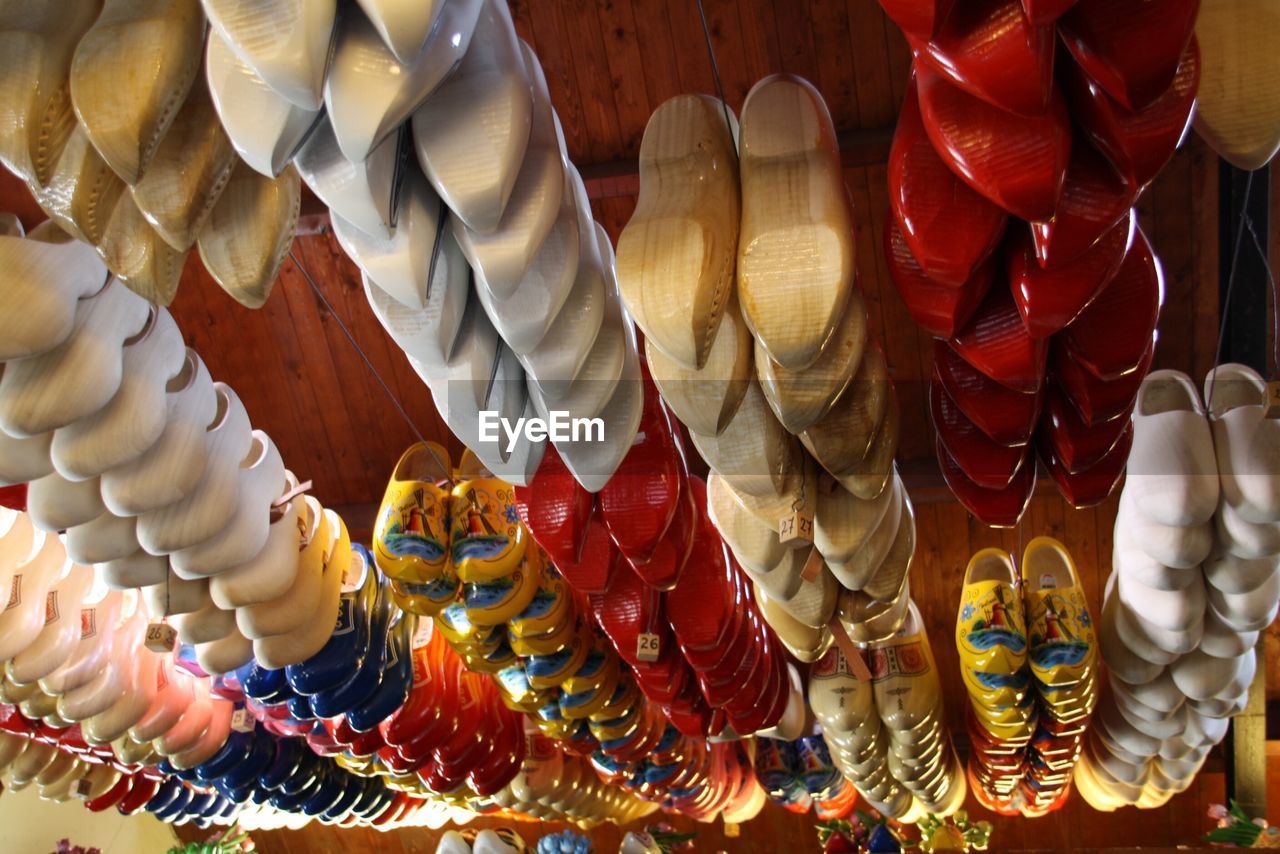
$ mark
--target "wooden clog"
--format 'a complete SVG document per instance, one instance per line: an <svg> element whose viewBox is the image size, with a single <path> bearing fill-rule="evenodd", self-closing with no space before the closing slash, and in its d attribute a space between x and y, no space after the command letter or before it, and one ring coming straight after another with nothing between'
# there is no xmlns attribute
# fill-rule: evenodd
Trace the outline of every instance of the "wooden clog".
<svg viewBox="0 0 1280 854"><path fill-rule="evenodd" d="M326 535L322 540L323 566L322 585L314 619L304 622L293 631L253 641L253 656L261 667L275 669L302 662L318 652L329 640L340 611L341 586L344 574L351 561L351 546L345 524L332 510L324 510L327 520Z"/></svg>
<svg viewBox="0 0 1280 854"><path fill-rule="evenodd" d="M207 453L204 442L206 429L214 420L218 403L207 369L196 353L188 348L180 369L165 383L165 410L163 431L142 455L127 463L115 466L103 473L101 491L104 505L117 515L132 516L173 503L189 494L203 474Z"/></svg>
<svg viewBox="0 0 1280 854"><path fill-rule="evenodd" d="M0 359L6 361L39 355L61 344L72 333L78 299L90 296L101 289L107 278L107 271L90 247L57 228L45 232L50 239L25 239L19 235L0 237L0 263L5 271L0 289L0 351Z"/></svg>
<svg viewBox="0 0 1280 854"><path fill-rule="evenodd" d="M513 188L529 138L532 112L531 84L507 5L493 0L484 1L472 36L475 49L468 49L453 72L412 116L412 131L418 162L431 184L454 213L468 227L481 232L491 231L498 225Z"/></svg>
<svg viewBox="0 0 1280 854"><path fill-rule="evenodd" d="M1162 3L1157 11L1141 1L1101 2L1097 0L1080 0L1061 20L1059 26L1064 43L1082 69L1113 98L1129 110L1141 110L1165 93L1174 79L1179 61L1192 35L1200 5L1199 0L1178 0Z"/></svg>
<svg viewBox="0 0 1280 854"><path fill-rule="evenodd" d="M1045 112L1035 116L1022 116L994 106L954 86L929 68L916 66L917 84L924 127L938 154L971 188L1014 215L1034 221L1050 217L1056 207L1066 174L1071 143L1070 120L1064 99L1055 91ZM995 146L982 140L1000 139Z"/></svg>
<svg viewBox="0 0 1280 854"><path fill-rule="evenodd" d="M837 555L841 560L828 562L828 566L842 585L851 590L862 590L879 570L897 541L907 505L905 498L905 489L895 476L894 483L871 502L859 499L840 487L838 492L843 492L874 512L877 503L883 507L878 517L871 521L860 545L849 553ZM847 505L849 500L842 497L835 499ZM820 493L819 507L826 496ZM885 590L881 584L881 594Z"/></svg>
<svg viewBox="0 0 1280 854"><path fill-rule="evenodd" d="M847 575L843 568L869 549L876 553L868 555L866 575L875 570L896 533L896 523L891 521L901 510L901 482L895 475L893 488L884 490L874 499L861 499L829 480L828 476L820 477L814 520L814 543L839 581L851 589L859 589L865 579L862 574ZM872 547L872 540L880 538L879 531L883 524L895 530L887 536L882 549L878 544Z"/></svg>
<svg viewBox="0 0 1280 854"><path fill-rule="evenodd" d="M129 557L139 550L136 534L136 520L131 517L119 517L107 511L89 522L69 528L65 534L65 544L69 555L74 562L86 565L104 563Z"/></svg>
<svg viewBox="0 0 1280 854"><path fill-rule="evenodd" d="M236 153L220 124L204 80L198 78L153 156L146 174L131 189L132 198L147 220L170 246L179 251L189 250L224 188L237 161Z"/></svg>
<svg viewBox="0 0 1280 854"><path fill-rule="evenodd" d="M801 371L817 359L835 327L854 282L854 246L850 210L842 188L840 160L833 126L823 99L811 85L797 77L774 75L756 83L744 104L741 123L741 172L743 209L737 268L738 293L744 317L768 355L789 370Z"/></svg>
<svg viewBox="0 0 1280 854"><path fill-rule="evenodd" d="M210 30L206 44L205 77L209 93L221 124L237 154L255 170L269 177L277 177L315 128L320 117L319 111L298 106L272 89L252 67L241 59L216 30Z"/></svg>
<svg viewBox="0 0 1280 854"><path fill-rule="evenodd" d="M99 252L109 269L132 290L147 301L166 306L172 302L179 284L187 253L173 249L150 224L130 196L122 196L113 208L110 220L98 244Z"/></svg>
<svg viewBox="0 0 1280 854"><path fill-rule="evenodd" d="M276 178L268 178L242 162L232 171L225 187L199 234L198 245L201 259L209 273L230 296L249 308L260 308L266 301L294 237L301 200L301 184L296 170L288 169Z"/></svg>
<svg viewBox="0 0 1280 854"><path fill-rule="evenodd" d="M122 381L122 343L141 330L149 317L147 303L118 282L111 282L95 295L77 302L73 331L60 345L36 357L7 363L0 375L0 427L14 437L30 437L70 424L99 410L114 396Z"/></svg>
<svg viewBox="0 0 1280 854"><path fill-rule="evenodd" d="M1232 363L1218 366L1205 379L1205 398L1210 416L1223 499L1245 521L1260 525L1280 521L1280 481L1274 460L1276 425L1264 416L1266 408L1266 385L1259 374L1246 366Z"/></svg>
<svg viewBox="0 0 1280 854"><path fill-rule="evenodd" d="M215 33L274 90L287 100L306 110L319 110L322 105L322 88L330 58L337 5L334 1L271 0L248 7L230 0L204 0L203 6Z"/></svg>
<svg viewBox="0 0 1280 854"><path fill-rule="evenodd" d="M789 492L802 465L803 452L798 441L789 434L769 409L759 385L752 380L733 418L720 434L714 436L692 433L693 443L708 464L739 491L758 496L775 496Z"/></svg>
<svg viewBox="0 0 1280 854"><path fill-rule="evenodd" d="M857 373L831 409L820 419L799 435L801 442L825 469L839 479L849 478L847 488L864 498L877 496L889 474L898 439L897 401L882 352L875 346L865 350Z"/></svg>
<svg viewBox="0 0 1280 854"><path fill-rule="evenodd" d="M975 516L985 524L994 527L1013 527L1018 523L1030 500L1035 484L1035 465L1022 464L1014 478L1006 487L999 489L986 489L972 482L939 439L935 445L940 467L945 481L960 502Z"/></svg>
<svg viewBox="0 0 1280 854"><path fill-rule="evenodd" d="M528 46L522 43L522 49L529 77L533 85L532 121L524 160L497 228L490 233L479 233L466 228L460 220L453 220L454 234L472 266L483 271L483 276L496 298L508 297L521 282L551 231L564 201L565 171L555 115L544 75L536 57Z"/></svg>
<svg viewBox="0 0 1280 854"><path fill-rule="evenodd" d="M1280 148L1280 102L1275 101L1275 89L1269 84L1275 74L1275 56L1267 49L1280 25L1280 16L1269 6L1235 0L1202 0L1194 29L1202 54L1201 84L1197 96L1195 129L1214 151L1240 169L1253 171L1268 163Z"/></svg>
<svg viewBox="0 0 1280 854"><path fill-rule="evenodd" d="M1021 467L1028 459L1025 445L1004 446L993 441L966 417L941 383L929 383L929 404L931 417L939 440L946 448L951 457L972 482L987 489L1000 489L1006 487L1016 476Z"/></svg>
<svg viewBox="0 0 1280 854"><path fill-rule="evenodd" d="M410 0L358 0L361 9L370 20L387 46L401 63L410 63L423 49L444 3L435 1L420 3Z"/></svg>
<svg viewBox="0 0 1280 854"><path fill-rule="evenodd" d="M121 383L115 395L103 408L88 416L54 431L51 454L55 468L66 477L81 480L97 476L138 459L159 439L166 426L167 409L165 387L183 369L186 353L180 331L166 309L154 308L151 320L139 335L124 344Z"/></svg>
<svg viewBox="0 0 1280 854"><path fill-rule="evenodd" d="M1043 382L1048 354L1048 341L1031 337L1009 290L996 286L990 291L969 322L949 343L955 353L988 378L1012 390L1029 394L1036 392Z"/></svg>
<svg viewBox="0 0 1280 854"><path fill-rule="evenodd" d="M674 365L690 371L704 369L734 284L733 273L737 250L740 206L735 145L721 102L706 96L682 95L666 101L650 117L640 149L641 193L636 212L619 238L619 281L625 303L646 337Z"/></svg>
<svg viewBox="0 0 1280 854"><path fill-rule="evenodd" d="M1171 371L1158 371L1150 374L1139 392L1134 413L1134 447L1129 458L1126 492L1140 513L1150 521L1170 526L1185 527L1204 523L1212 516L1217 503L1219 486L1211 432L1198 391L1186 375Z"/></svg>
<svg viewBox="0 0 1280 854"><path fill-rule="evenodd" d="M912 44L918 62L928 64L931 69L946 76L956 85L1001 109L1024 115L1040 115L1048 108L1053 88L1053 74L1056 34L1053 27L1033 22L1025 15L1020 0L981 0L973 3L959 3L928 39L914 38Z"/></svg>
<svg viewBox="0 0 1280 854"><path fill-rule="evenodd" d="M444 4L425 47L410 63L402 65L384 44L373 24L362 15L353 15L345 19L336 39L332 62L324 79L324 101L342 152L352 161L362 161L375 146L402 124L422 102L426 100L455 68L468 51L482 6L481 0Z"/></svg>
<svg viewBox="0 0 1280 854"><path fill-rule="evenodd" d="M1072 116L1077 125L1129 183L1133 187L1144 187L1169 160L1191 121L1200 74L1200 53L1193 38L1183 53L1171 85L1152 103L1136 111L1130 111L1108 95L1104 88L1073 63L1064 69L1063 84L1071 105Z"/></svg>
<svg viewBox="0 0 1280 854"><path fill-rule="evenodd" d="M161 2L154 0L108 0L94 24L78 43L71 66L70 91L76 114L100 155L126 184L136 184L175 118L199 70L203 47L204 19L197 1Z"/></svg>
<svg viewBox="0 0 1280 854"><path fill-rule="evenodd" d="M399 212L393 206L397 199L396 182L400 175L402 138L395 133L375 147L364 160L356 162L347 159L339 147L331 123L325 115L315 118L313 129L297 151L294 161L301 179L345 226L350 225L382 242L391 241Z"/></svg>
<svg viewBox="0 0 1280 854"><path fill-rule="evenodd" d="M52 168L45 187L36 193L37 200L53 221L64 230L96 246L103 238L115 208L123 196L127 198L125 183L115 174L94 148L85 130L77 123L68 135L56 164Z"/></svg>
<svg viewBox="0 0 1280 854"><path fill-rule="evenodd" d="M862 359L867 336L865 305L859 289L855 287L850 294L841 319L818 359L802 371L791 371L771 359L757 339L754 363L758 380L767 402L784 427L791 433L799 434L814 426L828 413L853 381Z"/></svg>
<svg viewBox="0 0 1280 854"><path fill-rule="evenodd" d="M1136 199L1139 188L1132 186L1085 138L1077 137L1073 141L1065 182L1056 210L1050 219L1030 224L1036 258L1045 269L1061 268L1084 255L1126 215Z"/></svg>
<svg viewBox="0 0 1280 854"><path fill-rule="evenodd" d="M319 502L309 496L300 496L291 503L291 508L275 523L266 549L253 563L274 567L268 579L264 570L262 582L250 584L255 573L247 573L239 580L234 571L215 577L210 583L210 595L218 605L236 603L236 624L241 633L253 640L294 631L305 622L318 606L323 574L322 550L328 534L328 522ZM284 526L276 527L287 520L293 527L297 537ZM262 598L282 586L283 590L272 597ZM282 585L276 576L277 572L288 580Z"/></svg>

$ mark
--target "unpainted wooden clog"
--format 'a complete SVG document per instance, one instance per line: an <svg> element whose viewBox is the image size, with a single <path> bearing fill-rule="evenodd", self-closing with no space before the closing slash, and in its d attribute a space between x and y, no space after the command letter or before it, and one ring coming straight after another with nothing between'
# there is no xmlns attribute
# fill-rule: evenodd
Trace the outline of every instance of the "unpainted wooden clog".
<svg viewBox="0 0 1280 854"><path fill-rule="evenodd" d="M691 433L694 445L710 466L738 491L762 497L782 495L791 492L801 467L804 452L799 442L786 431L768 406L758 383L752 379L732 421L716 436Z"/></svg>
<svg viewBox="0 0 1280 854"><path fill-rule="evenodd" d="M0 352L0 359L6 361L39 355L63 343L72 332L78 300L91 296L102 288L108 276L107 271L90 247L57 229L47 229L42 232L43 239L24 238L20 235L0 237L0 257L4 272L0 290Z"/></svg>
<svg viewBox="0 0 1280 854"><path fill-rule="evenodd" d="M165 241L146 219L130 195L122 195L114 206L97 247L101 256L109 269L132 290L147 301L166 306L172 303L179 285L187 254L187 250L177 251Z"/></svg>
<svg viewBox="0 0 1280 854"><path fill-rule="evenodd" d="M746 321L769 356L788 369L800 372L819 357L837 323L854 283L854 244L848 200L842 190L840 159L831 118L818 91L800 78L775 74L755 84L744 103L741 121L742 220L736 272L739 298Z"/></svg>
<svg viewBox="0 0 1280 854"><path fill-rule="evenodd" d="M1269 83L1277 73L1276 57L1267 47L1280 29L1280 16L1269 6L1234 0L1202 0L1195 25L1196 38L1201 50L1201 79L1197 99L1195 129L1214 151L1241 170L1254 170L1268 163L1280 148L1280 102L1275 101L1275 89Z"/></svg>
<svg viewBox="0 0 1280 854"><path fill-rule="evenodd" d="M241 161L231 172L225 186L198 236L199 254L208 272L230 296L248 308L259 308L265 303L294 238L301 201L301 183L296 170L288 168L277 177L268 178Z"/></svg>
<svg viewBox="0 0 1280 854"><path fill-rule="evenodd" d="M31 521L38 529L52 533L91 521L102 515L105 509L100 496L99 482L97 478L81 481L70 481L55 472L28 484L27 503L27 512Z"/></svg>
<svg viewBox="0 0 1280 854"><path fill-rule="evenodd" d="M270 520L266 541L258 552L247 560L214 575L210 580L210 595L218 607L230 610L277 599L292 588L298 568L298 552L301 534L300 512L305 502L301 496L295 496L282 505L277 504L282 498L273 499L269 510ZM296 486L296 479L286 470L285 487L286 493Z"/></svg>
<svg viewBox="0 0 1280 854"><path fill-rule="evenodd" d="M107 0L99 17L78 43L71 66L70 87L75 113L98 151L125 184L136 185L175 118L198 73L203 49L204 19L197 1L161 2L154 0Z"/></svg>

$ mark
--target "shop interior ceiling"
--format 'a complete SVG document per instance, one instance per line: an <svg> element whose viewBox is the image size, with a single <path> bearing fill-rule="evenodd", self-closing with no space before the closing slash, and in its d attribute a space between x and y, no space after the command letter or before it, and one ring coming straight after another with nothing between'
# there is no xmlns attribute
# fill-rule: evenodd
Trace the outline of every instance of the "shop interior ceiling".
<svg viewBox="0 0 1280 854"><path fill-rule="evenodd" d="M1097 608L1109 566L1115 497L1092 510L1069 510L1048 481L1041 485L1019 531L994 531L977 524L951 497L937 472L926 396L933 341L914 323L889 280L880 248L887 207L885 163L910 64L908 45L873 0L703 0L726 99L736 112L755 80L780 70L801 75L818 87L828 104L842 143L845 183L855 211L859 275L873 329L882 341L906 416L898 458L918 513L919 545L912 570L915 592L952 698L963 697L951 636L965 561L977 548L1001 544L1010 550L1039 533L1059 537L1074 551L1093 607ZM270 434L295 471L313 481L316 497L351 521L354 535L367 538L375 508L399 454L415 437L342 331L344 325L423 435L459 449L403 355L382 330L365 301L358 271L325 227L323 207L315 198L303 200L306 231L292 249L326 299L319 299L290 259L264 308L254 311L238 305L212 281L192 252L171 311L190 344L204 356L213 376L236 388L254 424ZM584 176L596 218L615 240L634 210L638 186L635 160L649 114L676 94L716 92L696 1L685 0L510 0L516 28L541 59L572 158ZM1166 299L1154 365L1203 376L1213 362L1218 322L1219 161L1192 134L1140 202L1141 222L1164 266ZM44 217L18 180L0 170L0 208L17 212L28 226ZM954 732L962 729L962 703L949 705ZM1276 251L1280 217L1273 212L1268 243ZM1279 650L1268 655L1269 669L1280 660ZM1267 678L1273 692L1280 679Z"/></svg>

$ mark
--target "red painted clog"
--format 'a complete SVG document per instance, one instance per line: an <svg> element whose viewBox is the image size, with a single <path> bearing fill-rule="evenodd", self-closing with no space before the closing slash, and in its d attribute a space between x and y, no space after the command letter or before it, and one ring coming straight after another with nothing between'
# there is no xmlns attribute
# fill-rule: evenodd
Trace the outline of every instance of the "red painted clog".
<svg viewBox="0 0 1280 854"><path fill-rule="evenodd" d="M935 443L936 452L945 482L959 501L977 518L984 524L993 527L1014 527L1021 518L1033 493L1036 479L1036 465L1030 458L1021 466L1016 476L1006 487L996 490L982 488L969 479L938 438ZM1028 446L1028 456L1032 452Z"/></svg>
<svg viewBox="0 0 1280 854"><path fill-rule="evenodd" d="M526 528L557 565L577 562L587 535L587 528L592 512L594 496L583 488L572 475L553 446L548 446L531 486L515 486L517 505Z"/></svg>
<svg viewBox="0 0 1280 854"><path fill-rule="evenodd" d="M981 303L995 278L1001 261L997 254L991 255L974 273L969 282L958 287L942 284L924 274L908 246L896 222L890 221L885 225L885 257L888 270L902 299L915 321L932 336L948 339L966 324Z"/></svg>
<svg viewBox="0 0 1280 854"><path fill-rule="evenodd" d="M1080 67L1113 98L1128 110L1143 110L1167 91L1173 80L1180 60L1192 36L1201 0L1081 0L1059 21L1058 28L1067 47Z"/></svg>
<svg viewBox="0 0 1280 854"><path fill-rule="evenodd" d="M990 438L999 444L1009 446L1024 446L1030 441L1040 410L1041 391L1026 393L1013 390L992 380L971 366L944 341L936 341L934 348L933 381L941 384L961 411Z"/></svg>
<svg viewBox="0 0 1280 854"><path fill-rule="evenodd" d="M1057 40L1054 26L1034 25L1024 13L1020 0L964 0L955 7L931 40L907 36L919 62L927 63L932 70L943 75L960 88L1000 109L1024 115L1042 115L1048 108L1053 90L1054 54Z"/></svg>
<svg viewBox="0 0 1280 854"><path fill-rule="evenodd" d="M1073 141L1072 154L1062 195L1053 216L1049 219L1031 224L1036 257L1042 267L1050 269L1071 263L1087 252L1126 215L1139 194L1086 139L1078 137Z"/></svg>
<svg viewBox="0 0 1280 854"><path fill-rule="evenodd" d="M1130 111L1110 97L1103 88L1072 62L1062 76L1075 122L1133 187L1143 188L1171 158L1190 125L1200 74L1200 60L1198 46L1193 38L1185 51L1171 84L1161 96L1140 110Z"/></svg>
<svg viewBox="0 0 1280 854"><path fill-rule="evenodd" d="M1150 346L1151 336L1156 328L1164 296L1162 268L1140 227L1118 272L1096 298L1062 334L1061 342L1075 360L1101 380L1117 379L1135 370Z"/></svg>
<svg viewBox="0 0 1280 854"><path fill-rule="evenodd" d="M1111 494L1123 476L1133 438L1132 423L1125 419L1125 428L1111 450L1093 465L1077 473L1070 472L1058 456L1052 442L1045 438L1039 439L1037 444L1040 456L1062 495L1075 509L1098 505Z"/></svg>
<svg viewBox="0 0 1280 854"><path fill-rule="evenodd" d="M1046 395L1046 405L1038 429L1041 440L1047 440L1059 465L1069 474L1080 474L1100 462L1119 442L1130 421L1131 407L1112 419L1092 425L1086 423L1056 383L1049 383Z"/></svg>
<svg viewBox="0 0 1280 854"><path fill-rule="evenodd" d="M950 342L951 348L962 358L985 376L1015 391L1030 393L1038 391L1044 379L1049 347L1047 339L1036 339L1029 334L1009 289L1001 282L996 282L969 322Z"/></svg>
<svg viewBox="0 0 1280 854"><path fill-rule="evenodd" d="M926 39L930 38L949 16L953 7L957 4L957 0L880 0L880 4L885 12L904 32L916 37Z"/></svg>
<svg viewBox="0 0 1280 854"><path fill-rule="evenodd" d="M1056 209L1069 162L1072 137L1070 116L1064 99L1055 89L1044 115L1028 117L1000 109L956 87L940 75L917 64L917 87L924 126L934 147L943 160L975 190L1013 215L1032 221L1049 218Z"/></svg>
<svg viewBox="0 0 1280 854"><path fill-rule="evenodd" d="M1086 424L1095 424L1114 418L1132 406L1142 381L1149 371L1155 348L1157 334L1153 334L1150 345L1136 369L1113 380L1101 380L1075 360L1071 350L1059 339L1053 340L1051 366L1053 378Z"/></svg>
<svg viewBox="0 0 1280 854"><path fill-rule="evenodd" d="M931 381L929 389L930 414L939 440L956 463L976 485L989 489L1003 489L1013 480L1028 457L1025 446L1004 446L993 441L966 417L940 383Z"/></svg>
<svg viewBox="0 0 1280 854"><path fill-rule="evenodd" d="M1069 325L1111 280L1118 270L1132 242L1135 218L1128 212L1099 240L1085 253L1071 262L1046 269L1038 263L1030 230L1022 231L1008 247L1007 274L1014 300L1028 334L1037 339L1044 339Z"/></svg>

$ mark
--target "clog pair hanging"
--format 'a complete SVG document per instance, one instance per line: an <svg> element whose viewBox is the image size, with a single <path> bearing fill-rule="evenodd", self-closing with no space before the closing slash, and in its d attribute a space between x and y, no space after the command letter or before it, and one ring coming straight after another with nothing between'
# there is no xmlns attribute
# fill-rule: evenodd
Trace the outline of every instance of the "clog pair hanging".
<svg viewBox="0 0 1280 854"><path fill-rule="evenodd" d="M957 622L957 638L963 678L971 702L967 717L975 749L968 773L985 805L1010 814L1041 815L1060 806L1097 694L1096 674L1097 642L1073 563L1060 543L1042 536L1029 543L1022 558L1020 575L1007 554L994 548L981 551L970 561Z"/></svg>
<svg viewBox="0 0 1280 854"><path fill-rule="evenodd" d="M891 152L889 169L891 220L885 232L885 259L908 309L930 333L949 342L950 354L938 349L931 398L940 466L950 487L970 511L989 525L1010 526L1020 518L1034 485L1037 456L1043 461L1066 498L1075 506L1094 505L1112 491L1127 458L1130 435L1121 418L1143 375L1162 296L1159 267L1131 209L1140 194L1171 156L1189 121L1200 73L1199 56L1192 34L1198 2L1168 2L1159 11L1132 1L1115 6L1089 1L1042 8L1010 0L961 5L884 3L886 10L904 29L915 56L913 76ZM1106 399L1105 413L1091 408L1090 398ZM1075 393L1054 395L1055 385ZM977 141L997 137L994 147Z"/></svg>

